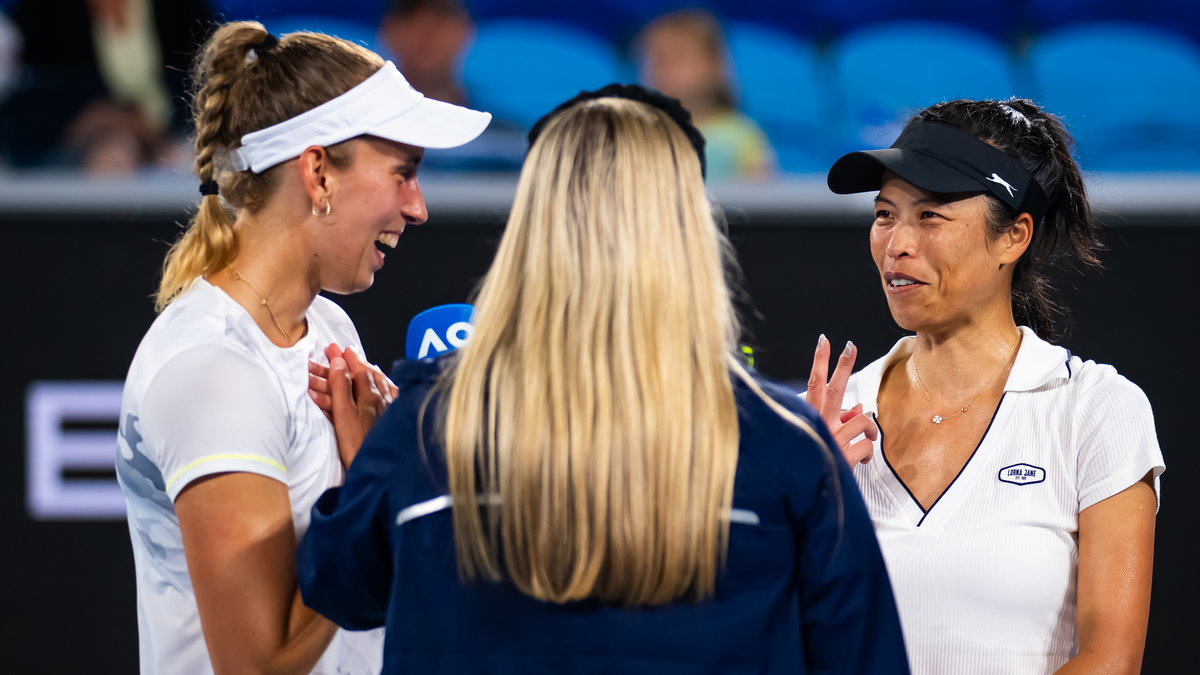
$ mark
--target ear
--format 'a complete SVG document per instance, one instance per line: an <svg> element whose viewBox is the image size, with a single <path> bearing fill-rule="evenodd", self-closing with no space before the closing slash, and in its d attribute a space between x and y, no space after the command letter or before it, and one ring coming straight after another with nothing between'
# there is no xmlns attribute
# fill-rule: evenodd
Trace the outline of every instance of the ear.
<svg viewBox="0 0 1200 675"><path fill-rule="evenodd" d="M1002 265L1015 263L1026 251L1031 243L1034 230L1034 223L1030 213L1022 212L1018 216L1009 230L999 236L995 242L995 249Z"/></svg>
<svg viewBox="0 0 1200 675"><path fill-rule="evenodd" d="M336 180L333 174L330 158L325 147L313 145L305 149L298 158L298 165L303 186L311 205L316 206L329 199L335 187Z"/></svg>

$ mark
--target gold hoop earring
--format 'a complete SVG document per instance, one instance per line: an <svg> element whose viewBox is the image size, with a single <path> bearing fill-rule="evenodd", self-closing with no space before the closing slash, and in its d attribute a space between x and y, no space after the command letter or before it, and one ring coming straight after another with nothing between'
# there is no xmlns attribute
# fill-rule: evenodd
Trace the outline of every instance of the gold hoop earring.
<svg viewBox="0 0 1200 675"><path fill-rule="evenodd" d="M326 198L322 198L321 201L324 205L324 212L320 213L316 205L311 206L312 215L316 217L328 217L331 213L331 204Z"/></svg>

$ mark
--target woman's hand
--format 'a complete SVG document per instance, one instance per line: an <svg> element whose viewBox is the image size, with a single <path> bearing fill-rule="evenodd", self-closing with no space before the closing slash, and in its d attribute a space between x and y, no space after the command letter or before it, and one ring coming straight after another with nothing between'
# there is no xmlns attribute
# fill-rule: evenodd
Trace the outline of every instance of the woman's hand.
<svg viewBox="0 0 1200 675"><path fill-rule="evenodd" d="M847 461L851 466L869 461L873 454L872 442L878 439L879 431L873 420L863 414L861 403L848 410L842 410L843 396L857 356L857 350L851 341L847 343L837 362L832 378L828 378L828 363L830 356L830 344L822 334L818 341L807 389L806 401L817 410L828 427ZM864 439L851 443L853 439L865 434Z"/></svg>
<svg viewBox="0 0 1200 675"><path fill-rule="evenodd" d="M365 362L350 348L343 349L336 344L331 344L324 350L330 363L329 368L310 360L309 367L310 396L334 425L340 456L344 466L348 468L372 424L398 394L398 389L377 366Z"/></svg>

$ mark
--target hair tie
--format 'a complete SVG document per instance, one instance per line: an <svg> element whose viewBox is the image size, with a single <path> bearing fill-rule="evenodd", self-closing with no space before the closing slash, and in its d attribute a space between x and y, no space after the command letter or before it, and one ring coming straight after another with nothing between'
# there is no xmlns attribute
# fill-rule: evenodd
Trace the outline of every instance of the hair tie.
<svg viewBox="0 0 1200 675"><path fill-rule="evenodd" d="M280 43L280 38L276 37L268 32L265 37L252 47L250 48L250 52L246 52L246 63L251 64L269 53L271 49L275 49L276 44Z"/></svg>
<svg viewBox="0 0 1200 675"><path fill-rule="evenodd" d="M276 37L268 32L261 43L260 42L254 46L254 52L258 52L259 54L263 54L275 48L276 44L280 43L280 38Z"/></svg>
<svg viewBox="0 0 1200 675"><path fill-rule="evenodd" d="M199 193L204 196L215 195L219 195L219 187L217 181L213 180L200 182L199 189Z"/></svg>

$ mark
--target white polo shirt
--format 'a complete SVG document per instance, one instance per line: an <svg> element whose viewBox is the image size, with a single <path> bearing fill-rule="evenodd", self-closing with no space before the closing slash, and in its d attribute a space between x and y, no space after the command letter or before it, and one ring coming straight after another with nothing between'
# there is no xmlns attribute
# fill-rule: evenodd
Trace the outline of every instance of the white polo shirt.
<svg viewBox="0 0 1200 675"><path fill-rule="evenodd" d="M1082 510L1122 491L1153 471L1156 491L1164 463L1157 441L1150 404L1142 391L1110 366L1082 360L1064 348L1044 342L1031 330L1022 326L1022 342L991 425L960 473L927 511L921 508L886 460L886 418L871 462L854 467L854 474L874 522L893 585L913 674L1050 674L1077 653L1076 610L1078 515ZM878 391L887 363L912 351L915 337L901 339L887 355L852 376L845 399L846 409L862 402L865 413L876 414Z"/></svg>
<svg viewBox="0 0 1200 675"><path fill-rule="evenodd" d="M143 675L212 673L185 558L174 500L187 485L202 477L223 472L252 472L287 484L297 542L307 529L312 505L325 489L342 483L343 473L332 426L308 396L308 358L324 362L323 348L333 341L363 353L355 328L341 308L326 298L317 297L306 313L308 332L296 345L285 349L272 344L245 310L221 290L200 278L156 319L139 346L125 382L118 439L117 476L125 494L137 576L140 670ZM379 673L382 659L382 631L339 632L313 671L322 675L363 675Z"/></svg>

